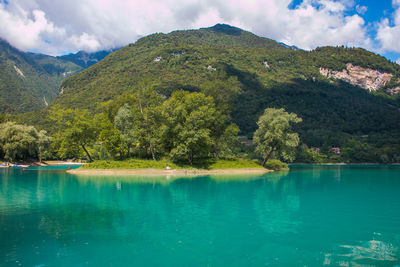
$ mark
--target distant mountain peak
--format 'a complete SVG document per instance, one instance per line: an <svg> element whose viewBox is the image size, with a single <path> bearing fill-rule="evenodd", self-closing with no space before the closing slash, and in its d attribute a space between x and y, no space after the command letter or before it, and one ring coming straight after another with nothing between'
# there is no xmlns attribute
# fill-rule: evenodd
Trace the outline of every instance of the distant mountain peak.
<svg viewBox="0 0 400 267"><path fill-rule="evenodd" d="M288 45L282 42L279 42L279 46L280 45L285 48L287 48L293 50L303 50L301 49L296 46L292 45Z"/></svg>
<svg viewBox="0 0 400 267"><path fill-rule="evenodd" d="M216 32L219 32L224 33L230 35L240 35L243 31L242 29L226 24L221 24L219 23L211 27L205 29L207 29L212 30Z"/></svg>
<svg viewBox="0 0 400 267"><path fill-rule="evenodd" d="M74 63L84 68L87 68L101 60L111 53L120 49L121 48L114 48L116 49L103 50L95 52L90 53L90 52L83 51L79 51L76 53L70 53L70 54L57 57L63 60L69 61Z"/></svg>

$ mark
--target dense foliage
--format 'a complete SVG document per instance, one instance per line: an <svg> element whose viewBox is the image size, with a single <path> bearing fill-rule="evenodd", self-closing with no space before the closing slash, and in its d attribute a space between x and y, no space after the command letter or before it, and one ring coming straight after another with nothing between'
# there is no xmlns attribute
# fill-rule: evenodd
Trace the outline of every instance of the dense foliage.
<svg viewBox="0 0 400 267"><path fill-rule="evenodd" d="M121 169L164 169L168 168L175 169L202 169L211 170L230 169L253 168L262 168L257 162L247 159L202 159L201 161L197 161L194 165L190 165L184 162L173 162L173 161L164 159L155 161L151 160L133 158L121 161L103 160L99 160L89 164L83 166L82 168L95 169L114 169L112 168Z"/></svg>
<svg viewBox="0 0 400 267"><path fill-rule="evenodd" d="M387 88L399 85L400 66L387 60L380 56L359 48L323 47L310 52L306 51L289 49L273 41L227 25L218 25L203 29L150 35L110 55L90 68L63 81L64 93L54 101L64 109L72 108L88 109L91 114L104 112L108 119L108 132L103 132L103 142L116 149L110 154L127 156L133 151L150 156L149 147L154 145L153 154L156 159L174 149L175 157L183 159L188 147L174 147L172 143L166 147L156 142L162 139L154 134L151 140L146 132L151 132L151 127L139 135L145 139L141 140L118 122L136 114L136 121L148 116L156 123L162 111L150 108L153 113L136 113L137 108L132 101L125 101L123 94L127 98L141 88L140 83L147 82L146 88L152 88L161 99L171 99L174 92L181 90L200 93L213 97L217 118L209 133L202 131L198 137L190 136L202 141L204 146L216 157L221 154L220 146L227 154L239 151L226 151L233 146L222 143L240 131L240 135L251 137L257 128L256 122L266 108L283 108L290 113L296 113L303 121L294 126L294 130L299 133L300 145L296 154L297 161L306 162L342 161L349 162L400 162L400 97L386 93ZM347 63L393 73L393 78L387 86L373 93L347 83L328 79L320 74L319 67L342 70ZM23 115L20 119L47 129L52 127L45 115L47 111ZM246 145L241 148L240 153L254 155L254 146ZM341 148L341 154L332 153L333 146ZM114 122L117 113L120 117ZM116 135L117 129L122 135ZM102 109L97 107L102 103Z"/></svg>
<svg viewBox="0 0 400 267"><path fill-rule="evenodd" d="M81 51L77 53L58 57L32 53L27 53L17 50L6 42L0 39L0 112L17 113L41 109L53 101L56 96L62 91L60 85L64 79L92 65L107 56L112 51L101 51L94 53L88 53Z"/></svg>
<svg viewBox="0 0 400 267"><path fill-rule="evenodd" d="M71 62L61 60L54 57L39 54L25 53L14 48L4 41L0 39L0 113L4 112L13 113L35 110L46 107L46 103L49 103L58 95L59 87L63 79L83 69Z"/></svg>
<svg viewBox="0 0 400 267"><path fill-rule="evenodd" d="M175 91L170 98L165 100L154 90L143 82L140 87L133 90L131 94L126 94L105 103L98 108L102 111L94 115L87 110L79 109L64 109L58 105L54 105L50 111L50 118L53 122L51 128L54 139L53 148L59 158L81 158L83 151L90 162L93 158L108 159L151 158L154 162L165 156L176 162L184 161L191 165L195 165L199 162L206 159L233 156L233 151L238 151L238 127L231 122L228 112L232 107L227 103L223 110L217 108L213 97L200 93L190 93L186 91Z"/></svg>
<svg viewBox="0 0 400 267"><path fill-rule="evenodd" d="M0 158L12 162L18 160L23 160L31 158L35 158L40 161L46 156L49 149L50 139L47 135L46 131L37 131L35 127L32 126L20 125L13 122L6 122L0 124Z"/></svg>
<svg viewBox="0 0 400 267"><path fill-rule="evenodd" d="M276 171L288 171L289 169L288 165L287 164L280 161L280 160L275 159L271 159L267 161L264 166L268 169Z"/></svg>
<svg viewBox="0 0 400 267"><path fill-rule="evenodd" d="M292 131L292 124L302 122L301 118L298 118L296 114L284 112L284 109L277 109L267 108L257 122L258 128L254 134L254 141L256 145L255 151L263 157L262 165L264 166L267 161L273 156L276 158L282 157L286 160L294 161L294 152L299 143L299 138L298 134Z"/></svg>

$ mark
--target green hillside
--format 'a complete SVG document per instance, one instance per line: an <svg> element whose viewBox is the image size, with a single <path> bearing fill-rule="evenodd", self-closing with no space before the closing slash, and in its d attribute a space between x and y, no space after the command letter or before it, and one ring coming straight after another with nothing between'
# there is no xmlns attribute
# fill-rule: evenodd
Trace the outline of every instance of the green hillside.
<svg viewBox="0 0 400 267"><path fill-rule="evenodd" d="M17 50L4 41L0 39L0 112L7 112L12 113L23 112L40 109L46 107L46 102L50 103L58 94L59 87L63 79L81 70L82 68L73 63L57 59L57 58L45 55L27 53Z"/></svg>
<svg viewBox="0 0 400 267"><path fill-rule="evenodd" d="M390 90L400 85L400 66L378 55L360 48L324 47L311 51L296 50L266 38L262 38L237 28L220 24L213 27L198 30L178 31L167 34L155 34L142 38L135 43L113 53L95 65L65 80L62 84L63 94L56 98L54 102L62 107L86 108L96 112L98 104L115 98L126 93L131 93L139 83L145 81L154 87L159 94L167 99L175 90L200 91L217 99L229 98L234 100L232 115L233 120L240 128L241 134L251 136L256 128L256 121L266 107L284 108L299 115L304 121L296 126L303 143L309 146L325 147L326 152L333 146L345 146L351 142L359 142L363 145L362 149L368 150L368 161L375 161L373 149L377 148L390 150L391 161L396 156L400 162L400 141L400 103L398 95L391 95ZM320 73L320 68L342 71L348 63L361 67L391 74L391 80L378 90L372 92L346 82L327 78ZM25 118L35 118L34 113Z"/></svg>
<svg viewBox="0 0 400 267"><path fill-rule="evenodd" d="M319 67L342 69L346 63L352 62L357 65L392 72L396 77L400 77L400 66L390 62L382 57L362 49L354 49L326 47L310 52L288 49L271 40L258 37L248 32L224 25L217 25L212 28L150 35L114 53L91 68L65 80L63 84L64 94L57 98L55 102L70 107L94 109L98 103L105 101L127 92L144 78L156 85L157 91L168 97L172 91L180 89L192 91L203 91L210 81L226 81L231 76L237 77L241 93L236 102L236 107L233 113L235 120L245 134L254 131L256 118L266 106L282 106L305 117L306 128L313 128L322 121L324 126L334 125L346 131L369 131L374 129L393 128L393 122L398 120L397 114L389 115L396 109L386 104L397 106L398 102L392 97L377 96L369 93L365 90L342 82L333 82L320 75ZM359 114L358 118L352 118L351 114ZM387 119L382 123L383 114Z"/></svg>

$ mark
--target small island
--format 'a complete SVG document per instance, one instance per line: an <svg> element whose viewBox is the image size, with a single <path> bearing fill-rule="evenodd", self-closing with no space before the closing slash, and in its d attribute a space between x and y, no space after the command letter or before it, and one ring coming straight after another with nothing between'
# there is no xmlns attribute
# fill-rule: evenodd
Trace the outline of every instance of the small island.
<svg viewBox="0 0 400 267"><path fill-rule="evenodd" d="M10 121L0 124L0 144L4 143L0 152L7 161L12 162L36 158L39 164L44 160L74 159L80 161L85 158L87 163L81 168L67 171L72 174L95 174L108 175L147 174L151 175L166 174L234 174L263 173L288 169L288 165L279 160L292 161L295 156L295 149L299 143L298 133L292 131L292 124L303 121L296 114L287 112L283 109L267 108L257 121L258 128L249 142L240 142L239 134L240 130L230 117L233 99L213 97L198 92L176 91L166 101L151 87L144 83L131 94L124 95L101 106L103 111L97 114L91 114L88 110L72 109L63 109L56 105L49 109L50 135L44 130L39 131L33 126L20 125Z"/></svg>
<svg viewBox="0 0 400 267"><path fill-rule="evenodd" d="M196 165L178 164L168 160L161 160L157 161L141 159L130 159L125 161L96 161L92 163L86 164L77 169L67 170L67 173L82 175L163 175L194 175L217 174L262 174L274 171L272 169L264 168L255 161L247 159L228 159L208 160L202 161Z"/></svg>

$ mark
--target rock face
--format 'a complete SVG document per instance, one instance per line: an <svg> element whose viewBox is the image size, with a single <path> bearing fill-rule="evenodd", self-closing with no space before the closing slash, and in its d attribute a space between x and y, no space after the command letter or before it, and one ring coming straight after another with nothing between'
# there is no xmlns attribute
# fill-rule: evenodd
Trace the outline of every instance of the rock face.
<svg viewBox="0 0 400 267"><path fill-rule="evenodd" d="M14 64L14 68L17 73L22 77L24 78L25 76L21 70L16 66Z"/></svg>
<svg viewBox="0 0 400 267"><path fill-rule="evenodd" d="M393 95L400 94L400 86L396 86L398 87L390 88L389 87L388 92Z"/></svg>
<svg viewBox="0 0 400 267"><path fill-rule="evenodd" d="M341 71L336 71L324 68L320 68L320 73L324 76L328 78L340 79L353 85L366 89L370 91L375 91L386 85L386 83L391 80L393 75L391 73L387 73L376 70L371 69L363 68L359 66L355 66L348 62L345 69Z"/></svg>

